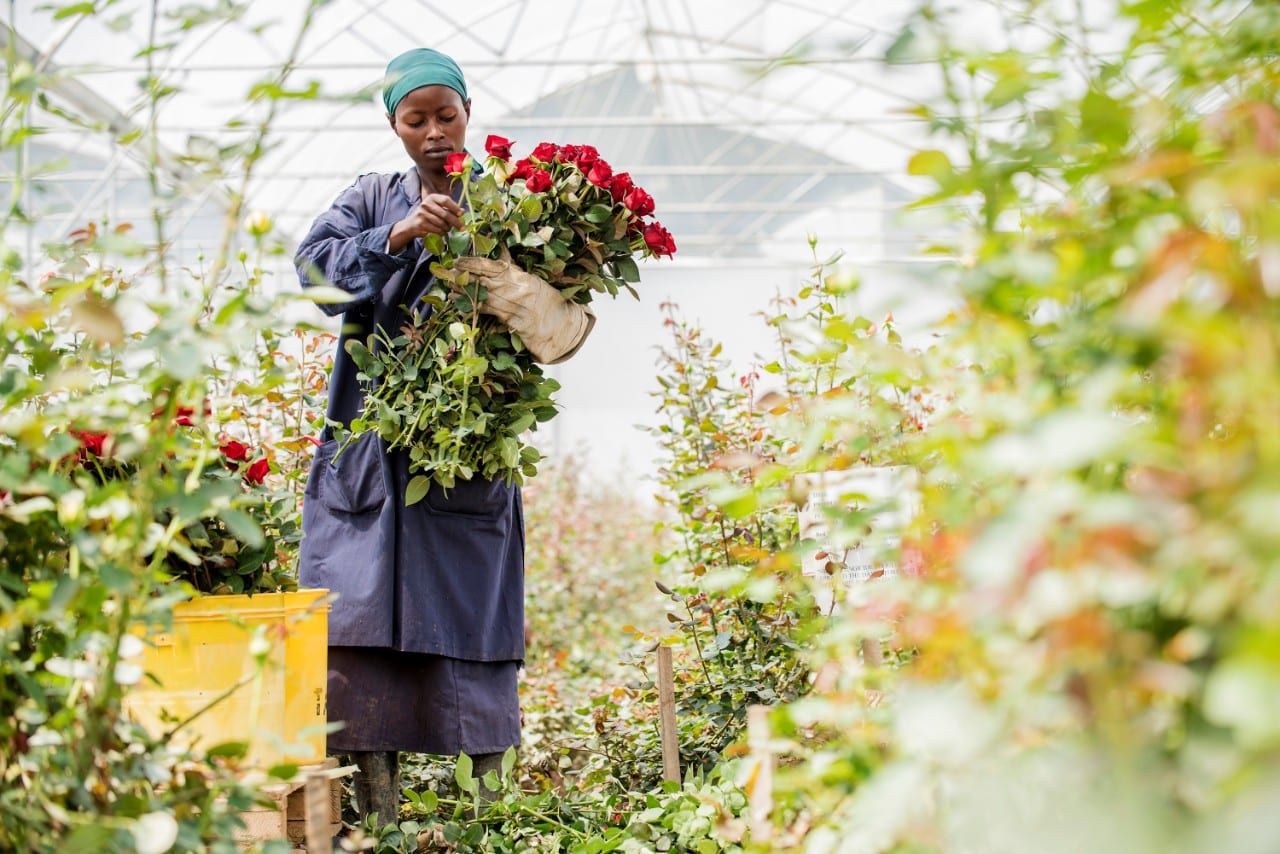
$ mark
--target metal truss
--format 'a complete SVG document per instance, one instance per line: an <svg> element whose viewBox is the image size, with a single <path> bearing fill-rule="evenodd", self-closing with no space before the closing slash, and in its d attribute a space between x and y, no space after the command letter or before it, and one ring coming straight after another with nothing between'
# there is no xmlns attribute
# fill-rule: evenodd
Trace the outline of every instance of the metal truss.
<svg viewBox="0 0 1280 854"><path fill-rule="evenodd" d="M471 144L477 151L487 132L538 142L541 138L592 142L656 193L662 216L690 262L707 258L723 265L760 263L761 247L804 229L823 233L822 240L879 247L866 258L905 258L921 236L895 223L895 214L910 196L902 172L920 127L906 112L921 96L920 77L888 75L878 59L897 26L883 4L864 0L619 0L606 4L575 0L473 0L465 5L424 0L331 0L308 35L291 85L317 81L326 98L292 104L282 113L249 193L248 205L274 213L286 232L297 234L349 180L362 171L405 168L405 157L373 97L385 60L402 50L427 44L452 53L468 74L473 100ZM165 180L190 195L187 228L198 229L225 209L232 190L190 166L187 149L205 139L224 146L244 139L260 109L242 98L248 84L279 67L279 39L262 27L268 18L285 20L307 0L280 0L272 4L245 4L245 12L189 40L171 32L172 46L151 58L153 74L177 91L149 116L135 82L145 69L139 52L153 36L140 22L114 32L94 18L53 19L48 11L10 9L12 45L30 63L60 72L49 92L59 110L81 117L79 143L51 134L71 163L57 175L48 176L51 223L72 224L140 180L138 161L154 160ZM179 8L178 0L157 0L160 10Z"/></svg>

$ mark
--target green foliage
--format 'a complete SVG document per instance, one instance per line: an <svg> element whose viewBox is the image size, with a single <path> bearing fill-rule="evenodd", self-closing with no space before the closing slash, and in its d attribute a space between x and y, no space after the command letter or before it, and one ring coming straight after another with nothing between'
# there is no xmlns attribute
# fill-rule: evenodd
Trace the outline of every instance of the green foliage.
<svg viewBox="0 0 1280 854"><path fill-rule="evenodd" d="M640 498L591 480L582 472L579 460L570 453L542 471L523 491L526 532L526 612L528 647L521 693L523 720L520 770L522 785L586 788L590 781L615 768L614 758L604 751L596 728L605 726L604 710L635 701L635 693L626 688L630 669L621 662L631 644L631 628L654 623L663 617L650 588L652 554L660 548L660 534L653 529L658 512Z"/></svg>
<svg viewBox="0 0 1280 854"><path fill-rule="evenodd" d="M386 843L380 841L375 851L402 851L409 832L417 833L418 844L462 852L571 852L577 854L672 851L713 852L743 850L734 842L724 840L718 831L722 829L731 837L741 838L746 799L733 780L736 768L731 762L705 775L691 775L682 786L669 785L644 793L603 793L592 790L524 792L492 771L480 781L461 770L465 757L460 757L457 785L464 795L452 797L408 792L408 810L419 818L384 828ZM514 751L510 752L508 765L514 764ZM487 795L478 799L482 786Z"/></svg>
<svg viewBox="0 0 1280 854"><path fill-rule="evenodd" d="M198 592L271 590L294 585L299 496L314 423L315 349L300 341L301 356L278 353L285 337L272 330L287 306L264 297L260 286L269 222L252 230L254 252L238 251L239 275L231 273L239 216L229 215L222 250L202 276L175 272L164 227L180 199L165 182L173 176L153 157L149 167L155 235L139 238L131 224L97 220L36 250L27 230L40 211L21 209L16 200L39 197L41 170L19 157L12 205L0 219L6 253L0 276L0 697L0 849L22 851L235 851L241 813L259 796L234 773L245 750L232 744L193 756L131 722L122 703L129 688L147 677L134 660L149 629L170 625L172 605ZM0 126L0 147L10 154L45 124L85 121L58 108L53 86L63 71L34 70L11 46L4 58L8 89ZM101 14L96 6L73 4L45 10L56 18ZM163 99L167 90L157 84L143 98Z"/></svg>
<svg viewBox="0 0 1280 854"><path fill-rule="evenodd" d="M519 483L536 473L541 454L521 436L557 414L551 397L559 388L558 382L544 373L523 348L518 336L491 318L481 318L476 308L481 289L473 285L458 297L442 286L434 287L398 335L377 331L367 344L350 340L346 346L367 386L363 415L351 425L351 438L373 429L394 449L406 448L414 476L408 485L407 503L423 499L432 481L450 489L459 480L499 477Z"/></svg>
<svg viewBox="0 0 1280 854"><path fill-rule="evenodd" d="M861 462L913 471L914 514L900 546L885 551L904 575L837 593L830 620L807 658L818 672L813 693L772 718L784 762L774 794L782 839L810 850L1264 851L1274 838L1275 818L1262 807L1279 782L1271 696L1276 678L1274 530L1264 509L1276 490L1273 404L1278 395L1276 277L1269 258L1280 235L1275 46L1280 18L1269 5L1204 2L1099 5L1110 32L1091 31L1092 15L1060 18L1051 3L998 4L1009 44L984 50L960 44L955 10L927 3L892 49L891 60L934 60L944 97L918 111L940 136L939 148L912 157L909 170L936 185L922 203L946 201L960 214L944 274L955 287L955 310L919 337L926 349L841 331L868 323L842 309L812 325L811 362L838 351L832 365L844 379L784 412L774 429L792 439L783 485ZM723 492L723 507L777 506L777 492L758 486ZM853 499L827 516L835 533L875 524Z"/></svg>
<svg viewBox="0 0 1280 854"><path fill-rule="evenodd" d="M129 847L138 827L171 826L189 850L208 835L228 836L234 809L246 807L252 795L211 766L180 767L181 757L130 723L121 710L122 693L143 675L123 657L139 625L165 624L169 606L192 590L183 580L207 590L273 589L293 584L291 546L297 540L293 498L267 487L267 458L232 460L215 439L216 388L203 377L242 358L243 329L208 322L208 314L153 304L145 307L155 319L151 326L124 335L125 319L143 306L132 300L131 277L102 255L72 250L40 290L6 272L0 325L0 352L10 369L3 387L4 436L0 444L0 590L5 654L0 664L0 740L8 746L0 765L6 780L4 838L21 850L43 850L64 835L105 851ZM240 322L267 323L273 314L262 302L233 316ZM214 803L230 794L226 807Z"/></svg>

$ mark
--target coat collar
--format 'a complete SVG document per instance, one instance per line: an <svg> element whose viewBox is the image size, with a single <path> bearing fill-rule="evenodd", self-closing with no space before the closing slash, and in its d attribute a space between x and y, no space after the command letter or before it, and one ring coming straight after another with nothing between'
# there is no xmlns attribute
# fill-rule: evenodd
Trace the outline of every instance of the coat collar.
<svg viewBox="0 0 1280 854"><path fill-rule="evenodd" d="M410 208L415 207L419 202L421 195L421 180L418 174L416 167L411 167L402 174L400 185L406 202Z"/></svg>

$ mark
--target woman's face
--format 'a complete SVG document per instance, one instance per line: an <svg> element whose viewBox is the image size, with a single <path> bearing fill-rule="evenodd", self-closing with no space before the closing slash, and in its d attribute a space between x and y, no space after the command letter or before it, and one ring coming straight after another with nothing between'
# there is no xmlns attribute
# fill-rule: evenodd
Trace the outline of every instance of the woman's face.
<svg viewBox="0 0 1280 854"><path fill-rule="evenodd" d="M464 102L457 90L441 85L430 85L411 90L396 106L394 114L389 118L392 129L401 140L407 153L420 170L441 174L445 167L445 160L450 153L463 150L470 109L470 100Z"/></svg>

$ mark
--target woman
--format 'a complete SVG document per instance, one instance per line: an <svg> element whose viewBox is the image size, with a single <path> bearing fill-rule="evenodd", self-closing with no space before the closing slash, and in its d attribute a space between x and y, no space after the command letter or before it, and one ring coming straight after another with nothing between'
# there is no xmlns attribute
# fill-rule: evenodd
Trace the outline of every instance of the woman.
<svg viewBox="0 0 1280 854"><path fill-rule="evenodd" d="M331 427L348 425L362 411L363 391L345 341L366 341L375 329L399 330L430 283L429 260L421 238L461 226L460 185L445 172L446 157L463 149L471 108L462 72L451 58L431 49L416 49L396 57L388 66L382 94L389 123L414 165L401 174L362 174L314 223L294 258L303 286L325 283L347 292L349 301L321 305L327 313L344 317L330 382L326 426L311 469L304 502L300 578L303 586L328 588L339 595L330 614L328 718L345 724L328 738L331 751L350 754L360 770L355 779L360 816L376 811L382 824L397 819L399 802L398 751L471 755L478 775L500 766L502 752L520 742L516 672L523 658L523 521L520 490L497 479L460 482L446 494L434 486L422 502L404 505L409 463L403 451L389 454L375 434L365 434L333 460L339 444ZM591 329L595 318L584 307L562 300L557 289L503 261L464 257L454 263L484 285L489 295L481 307L516 331L537 360L552 364L572 356Z"/></svg>

